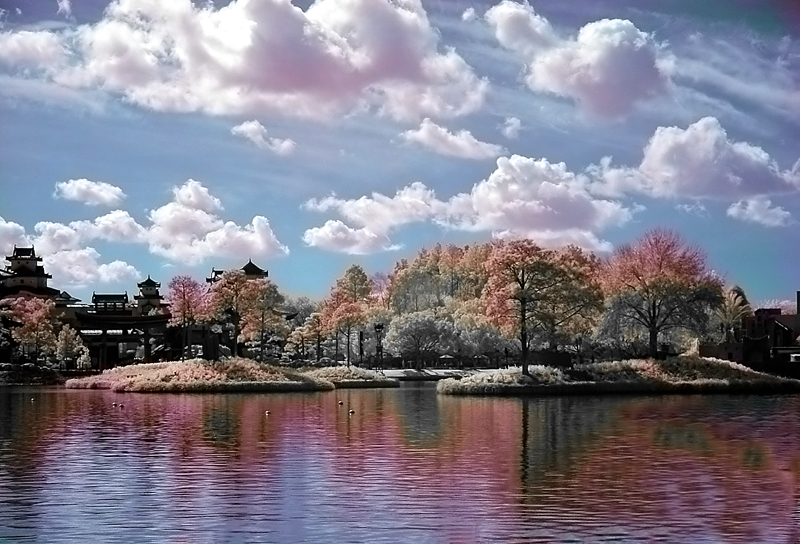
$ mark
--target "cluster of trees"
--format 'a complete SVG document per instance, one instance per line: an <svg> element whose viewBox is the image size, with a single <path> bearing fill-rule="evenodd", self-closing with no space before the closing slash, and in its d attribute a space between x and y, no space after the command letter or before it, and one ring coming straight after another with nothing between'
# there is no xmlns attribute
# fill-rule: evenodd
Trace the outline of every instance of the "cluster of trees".
<svg viewBox="0 0 800 544"><path fill-rule="evenodd" d="M701 250L687 244L674 232L654 229L632 244L623 246L603 260L572 245L556 250L544 248L529 240L497 241L465 247L438 245L431 249L422 249L413 260L400 260L391 273L368 276L360 266L351 266L333 287L330 294L287 338L286 351L306 357L314 346L317 358L324 353L350 362L356 354L375 353L381 339L390 353L418 361L427 356L507 358L510 354L519 359L525 372L532 353L570 351L581 357L586 351L611 350L630 356L657 354L660 342L707 336L719 328L730 330L741 316L725 312L726 295L721 278L711 271ZM374 325L380 324L386 338L381 338Z"/></svg>
<svg viewBox="0 0 800 544"><path fill-rule="evenodd" d="M530 240L496 241L463 247L449 245L420 250L414 258L397 262L391 273L368 275L360 265L348 268L321 302L284 297L269 278L250 279L241 269L225 272L210 287L186 275L172 278L165 298L169 304L170 325L181 330L182 353L191 352L190 331L203 324L230 341L231 353L241 354L245 345L261 361L282 349L285 356L306 359L332 358L350 363L384 352L418 362L444 357L459 360L482 357L498 363L511 357L521 362L524 372L535 354L566 352L579 357L601 353L618 356L655 356L662 342L688 344L690 340L713 337L719 341L735 340L743 317L751 313L751 306L741 288L723 289L723 280L709 268L704 253L668 230L654 230L603 259L574 246L548 250ZM67 358L87 355L74 329L58 323L51 300L15 299L6 310L16 325L11 332L14 340L30 353Z"/></svg>
<svg viewBox="0 0 800 544"><path fill-rule="evenodd" d="M2 326L0 333L0 347L10 348L9 338L14 341L22 359L37 363L64 364L68 361L74 361L79 368L89 367L89 351L75 329L61 319L52 300L32 297L15 297L3 301L0 318L13 326L8 327Z"/></svg>

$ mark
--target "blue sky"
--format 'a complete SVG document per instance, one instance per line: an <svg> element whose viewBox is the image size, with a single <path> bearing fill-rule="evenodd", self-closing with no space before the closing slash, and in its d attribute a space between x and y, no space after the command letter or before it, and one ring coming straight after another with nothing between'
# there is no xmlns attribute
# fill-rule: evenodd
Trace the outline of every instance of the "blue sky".
<svg viewBox="0 0 800 544"><path fill-rule="evenodd" d="M745 288L751 299L794 299L800 280L800 11L793 2L735 0L696 2L575 1L491 2L452 0L258 0L204 3L148 0L4 0L0 38L0 250L34 242L56 287L89 301L92 292L130 292L148 274L165 285L177 273L204 278L212 268L241 267L249 258L266 269L284 293L322 298L349 264L359 263L369 272L390 271L395 262L437 242L465 244L501 237L530 237L547 246L573 242L603 254L655 227L669 227L706 250L712 268Z"/></svg>

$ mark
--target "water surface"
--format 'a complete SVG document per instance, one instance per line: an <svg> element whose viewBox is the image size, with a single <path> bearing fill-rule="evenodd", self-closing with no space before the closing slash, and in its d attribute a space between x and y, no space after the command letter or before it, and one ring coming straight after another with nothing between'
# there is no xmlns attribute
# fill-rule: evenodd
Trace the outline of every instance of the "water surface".
<svg viewBox="0 0 800 544"><path fill-rule="evenodd" d="M0 541L185 542L679 542L799 542L798 478L800 467L800 396L743 396L581 397L506 399L439 397L431 384L404 384L400 389L339 391L301 394L152 395L64 389L0 388Z"/></svg>

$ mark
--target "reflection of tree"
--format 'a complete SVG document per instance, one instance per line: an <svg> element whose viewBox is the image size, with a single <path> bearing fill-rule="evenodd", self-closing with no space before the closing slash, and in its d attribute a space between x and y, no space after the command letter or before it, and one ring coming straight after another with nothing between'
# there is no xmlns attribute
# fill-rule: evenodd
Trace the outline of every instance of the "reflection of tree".
<svg viewBox="0 0 800 544"><path fill-rule="evenodd" d="M403 424L402 428L403 436L408 444L426 447L434 447L441 437L439 406L437 400L437 395L432 394L431 384L423 383L412 383L407 387L401 388L400 393L397 397L397 409Z"/></svg>
<svg viewBox="0 0 800 544"><path fill-rule="evenodd" d="M545 489L540 480L547 477L560 477L570 472L579 457L587 454L593 445L610 434L619 425L621 408L630 400L623 397L560 397L530 398L526 397L521 400L520 481L523 498L532 498L537 488Z"/></svg>
<svg viewBox="0 0 800 544"><path fill-rule="evenodd" d="M210 408L203 416L203 430L204 438L215 444L223 444L227 446L236 445L239 440L239 415L236 410L233 410L228 406L224 404L221 406L217 405Z"/></svg>

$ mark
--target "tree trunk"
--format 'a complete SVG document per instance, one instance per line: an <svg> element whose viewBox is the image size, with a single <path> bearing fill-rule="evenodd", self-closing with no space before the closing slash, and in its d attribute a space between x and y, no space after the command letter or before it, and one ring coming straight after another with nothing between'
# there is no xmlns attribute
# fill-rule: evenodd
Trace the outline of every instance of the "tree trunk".
<svg viewBox="0 0 800 544"><path fill-rule="evenodd" d="M649 332L649 355L653 358L657 358L658 352L658 330L655 328L651 328Z"/></svg>
<svg viewBox="0 0 800 544"><path fill-rule="evenodd" d="M527 309L525 301L521 301L520 314L520 330L521 352L521 359L520 363L522 368L522 373L525 375L529 375L528 360L529 351L527 329Z"/></svg>

